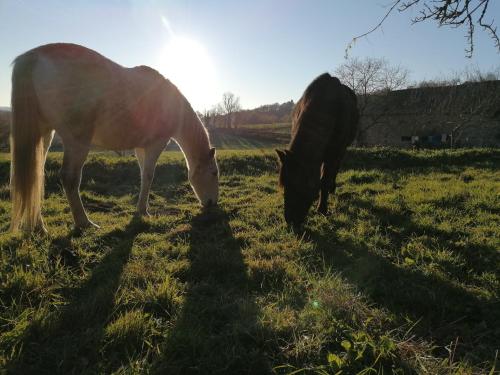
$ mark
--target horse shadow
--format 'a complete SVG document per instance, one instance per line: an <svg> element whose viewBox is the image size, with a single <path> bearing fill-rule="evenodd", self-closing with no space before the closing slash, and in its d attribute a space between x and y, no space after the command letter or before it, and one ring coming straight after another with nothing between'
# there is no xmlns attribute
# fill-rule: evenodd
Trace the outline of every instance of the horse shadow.
<svg viewBox="0 0 500 375"><path fill-rule="evenodd" d="M147 223L134 217L124 228L116 229L98 238L92 251L102 251L102 248L109 248L108 252L91 271L88 279L78 286L63 288L60 292L63 300L68 302L55 308L45 320L33 322L22 339L22 352L16 359L6 364L6 372L16 374L58 374L99 372L96 366L100 357L99 352L106 325L115 306L114 299L120 283L120 279L125 266L129 259L135 237L147 229ZM73 268L76 273L81 263L71 247L71 239L85 234L71 231L67 236L59 237L52 240L49 251L49 264L61 263L65 266Z"/></svg>
<svg viewBox="0 0 500 375"><path fill-rule="evenodd" d="M258 309L250 294L250 282L242 254L242 241L235 238L229 222L229 214L218 208L211 212L209 220L203 213L193 218L188 236L189 245L188 256L190 264L189 270L181 277L188 286L181 312L163 345L162 356L153 363L153 373L184 374L213 373L236 373L259 374L270 373L271 369L262 348L264 347L262 335L257 322Z"/></svg>
<svg viewBox="0 0 500 375"><path fill-rule="evenodd" d="M456 281L459 277L460 270L449 270L450 278L440 277L415 266L405 267L392 261L381 252L373 252L365 242L337 237L335 231L321 232L308 230L307 235L316 245L326 264L341 273L346 280L355 285L373 302L397 316L408 317L416 323L412 333L417 337L437 345L434 350L435 355L447 357L450 353L444 348L459 337L459 341L454 355L456 360L467 360L469 363L479 365L492 360L500 339L499 331L495 329L500 318L500 307L498 302L493 303L457 285ZM373 206L369 202L353 199L351 203L362 209L369 210L382 221L382 226L392 225L400 228L400 232L390 234L392 251L400 250L404 240L410 234L435 236L442 242L449 238L450 234L431 227L419 225L413 221L409 215L399 214L387 209ZM483 260L480 255L471 255L467 260L476 272L494 269L496 263ZM491 258L494 249L481 249Z"/></svg>
<svg viewBox="0 0 500 375"><path fill-rule="evenodd" d="M416 223L407 215L399 214L385 208L373 205L373 204L364 200L355 200L353 203L359 208L368 210L373 213L375 217L379 218L381 224L385 227L393 226L399 228L400 234L392 233L391 238L393 245L396 249L401 249L405 241L412 235L424 235L439 240L439 244L445 244L447 249L460 255L465 260L468 269L472 270L477 275L486 272L495 273L497 271L500 258L496 249L490 246L482 244L475 244L466 248L462 246L457 246L456 240L460 238L467 238L468 234L463 231L454 228L450 231L444 231L430 225L424 225ZM464 279L464 270L447 263L446 270L452 277L458 279ZM440 206L447 208L457 208L460 202L439 202Z"/></svg>
<svg viewBox="0 0 500 375"><path fill-rule="evenodd" d="M95 155L91 155L83 167L82 179L80 188L83 193L87 192L92 194L103 195L107 197L118 198L128 195L138 195L140 187L140 170L137 162L134 158L126 157L115 157L112 162ZM185 186L178 184L187 180L187 169L180 160L179 162L159 163L156 165L155 174L153 181L153 191L160 192L169 196L174 195L179 192L180 189L185 190ZM57 159L48 159L45 166L45 190L47 194L59 194L63 193L63 188L60 180L59 171L61 167L61 161Z"/></svg>
<svg viewBox="0 0 500 375"><path fill-rule="evenodd" d="M357 169L366 170L379 169L392 171L400 169L410 169L416 172L424 172L429 170L429 168L437 168L446 173L456 172L460 173L466 167L473 167L493 171L497 171L500 160L500 153L496 151L490 152L486 152L479 150L468 150L464 152L457 153L444 151L423 158L425 151L415 152L393 148L383 148L375 151L370 148L352 148L347 151L346 159L343 164L345 169Z"/></svg>

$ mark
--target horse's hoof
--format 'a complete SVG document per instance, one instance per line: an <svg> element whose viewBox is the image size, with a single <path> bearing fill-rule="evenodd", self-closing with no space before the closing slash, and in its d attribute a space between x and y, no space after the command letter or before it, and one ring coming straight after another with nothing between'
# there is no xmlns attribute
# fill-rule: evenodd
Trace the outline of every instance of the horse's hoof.
<svg viewBox="0 0 500 375"><path fill-rule="evenodd" d="M89 220L89 221L80 224L76 224L75 227L76 230L82 230L91 228L98 229L100 228L100 226L96 224Z"/></svg>
<svg viewBox="0 0 500 375"><path fill-rule="evenodd" d="M48 233L48 231L44 225L43 224L35 228L34 232L38 234L45 235L49 234Z"/></svg>
<svg viewBox="0 0 500 375"><path fill-rule="evenodd" d="M300 235L304 233L304 230L303 223L297 224L294 223L289 225L289 229L296 235Z"/></svg>
<svg viewBox="0 0 500 375"><path fill-rule="evenodd" d="M328 216L329 213L327 208L319 207L317 210L318 213L324 216Z"/></svg>
<svg viewBox="0 0 500 375"><path fill-rule="evenodd" d="M38 234L42 235L43 236L47 236L49 234L48 230L44 227L43 227L38 230Z"/></svg>
<svg viewBox="0 0 500 375"><path fill-rule="evenodd" d="M153 216L147 211L141 212L137 211L135 214L136 217L139 218L149 218Z"/></svg>
<svg viewBox="0 0 500 375"><path fill-rule="evenodd" d="M29 236L33 234L40 235L44 235L48 234L48 232L43 223L42 221L31 228L27 226L22 226L18 228L16 227L11 227L11 231L15 232L19 231L25 236Z"/></svg>
<svg viewBox="0 0 500 375"><path fill-rule="evenodd" d="M29 237L31 235L36 235L45 236L49 234L48 231L43 224L42 225L38 225L31 230L24 228L23 227L22 232L25 237Z"/></svg>

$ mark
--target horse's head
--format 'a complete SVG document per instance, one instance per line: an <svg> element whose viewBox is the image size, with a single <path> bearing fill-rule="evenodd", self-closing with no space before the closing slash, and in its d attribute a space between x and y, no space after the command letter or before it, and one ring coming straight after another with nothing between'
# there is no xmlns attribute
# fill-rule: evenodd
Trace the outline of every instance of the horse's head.
<svg viewBox="0 0 500 375"><path fill-rule="evenodd" d="M203 207L206 208L217 204L218 198L218 181L219 175L218 168L215 157L215 148L211 148L207 155L199 160L189 171L189 181L198 199Z"/></svg>
<svg viewBox="0 0 500 375"><path fill-rule="evenodd" d="M294 227L300 227L304 221L310 207L318 195L320 187L320 176L319 171L306 165L288 150L276 150L281 162L280 173L280 184L284 190L284 203L285 219L288 224Z"/></svg>

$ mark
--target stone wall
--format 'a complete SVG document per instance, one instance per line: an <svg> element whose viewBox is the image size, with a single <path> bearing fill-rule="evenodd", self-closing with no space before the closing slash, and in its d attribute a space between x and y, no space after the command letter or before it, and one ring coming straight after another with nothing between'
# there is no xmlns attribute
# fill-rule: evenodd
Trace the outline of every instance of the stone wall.
<svg viewBox="0 0 500 375"><path fill-rule="evenodd" d="M457 86L420 88L402 90L376 95L369 97L366 108L361 120L358 144L370 146L380 145L402 147L413 147L412 142L422 146L448 146L500 147L500 81L489 81L478 83L468 83ZM441 144L441 140L447 140Z"/></svg>

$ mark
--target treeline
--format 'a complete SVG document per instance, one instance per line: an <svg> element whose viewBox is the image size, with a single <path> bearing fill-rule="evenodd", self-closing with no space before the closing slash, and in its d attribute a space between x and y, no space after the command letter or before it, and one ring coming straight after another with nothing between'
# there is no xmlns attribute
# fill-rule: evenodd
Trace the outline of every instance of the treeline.
<svg viewBox="0 0 500 375"><path fill-rule="evenodd" d="M462 70L453 72L443 77L439 77L432 79L423 80L412 85L408 86L408 88L444 87L447 86L456 86L467 83L473 83L486 82L500 80L500 65L497 66L487 71L483 71L477 66L470 65Z"/></svg>
<svg viewBox="0 0 500 375"><path fill-rule="evenodd" d="M236 115L236 123L244 125L253 124L263 124L280 123L291 122L291 115L294 105L293 100L281 104L277 103L261 106L251 110L245 110L239 111Z"/></svg>
<svg viewBox="0 0 500 375"><path fill-rule="evenodd" d="M263 124L282 123L291 122L291 115L294 105L293 100L283 103L277 103L260 106L254 109L229 111L225 110L224 106L220 105L216 106L210 110L198 113L207 128L237 128L241 125Z"/></svg>

